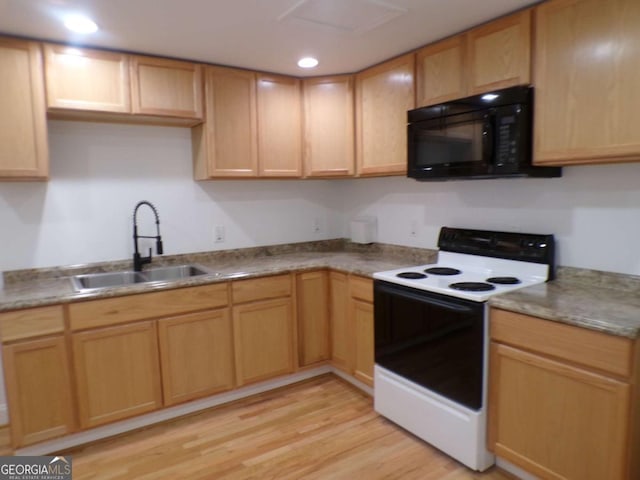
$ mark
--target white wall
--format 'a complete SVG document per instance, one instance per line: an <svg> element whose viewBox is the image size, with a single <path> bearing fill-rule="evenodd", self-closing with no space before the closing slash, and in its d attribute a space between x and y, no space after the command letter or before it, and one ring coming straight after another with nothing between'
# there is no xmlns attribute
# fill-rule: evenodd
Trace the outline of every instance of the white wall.
<svg viewBox="0 0 640 480"><path fill-rule="evenodd" d="M441 225L556 234L558 241L558 264L636 274L640 271L640 164L578 167L565 168L562 179L491 180L420 183L403 177L330 181L278 180L194 182L192 178L190 130L178 128L52 121L48 123L51 154L51 178L49 182L0 183L0 270L72 264L129 258L132 253L132 209L139 200L146 199L158 206L166 254L172 254L303 241L348 236L348 220L361 213L378 216L379 242L434 248ZM151 211L139 210L140 234L153 233ZM213 242L213 225L225 225L226 243ZM322 225L320 235L312 232L312 223L317 217ZM411 236L412 222L417 235Z"/></svg>
<svg viewBox="0 0 640 480"><path fill-rule="evenodd" d="M376 215L378 219L378 241L386 243L436 248L439 227L445 226L556 234L557 260L560 265L572 266L640 275L640 164L566 167L561 179L510 179L424 183L405 178L390 178L350 180L346 182L345 215L349 218L362 214ZM416 227L416 236L411 236L412 222Z"/></svg>
<svg viewBox="0 0 640 480"><path fill-rule="evenodd" d="M344 233L342 217L339 212L342 203L339 182L287 180L194 182L192 172L190 130L182 128L51 121L49 125L51 173L49 182L0 183L0 270L6 270L124 259L129 258L133 252L132 231L132 215L135 204L143 198L155 204L159 212L165 253L172 254L245 247L341 237ZM155 234L151 210L139 209L139 234ZM226 243L214 243L213 225L225 225ZM315 217L320 221L321 233L314 233L312 227Z"/></svg>

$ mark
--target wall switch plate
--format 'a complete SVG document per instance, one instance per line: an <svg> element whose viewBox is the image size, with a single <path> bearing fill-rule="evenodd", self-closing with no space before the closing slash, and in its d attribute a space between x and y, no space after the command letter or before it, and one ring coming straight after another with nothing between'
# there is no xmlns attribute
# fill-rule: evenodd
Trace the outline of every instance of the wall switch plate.
<svg viewBox="0 0 640 480"><path fill-rule="evenodd" d="M214 239L215 243L223 243L225 240L225 227L222 225L218 225L214 226Z"/></svg>

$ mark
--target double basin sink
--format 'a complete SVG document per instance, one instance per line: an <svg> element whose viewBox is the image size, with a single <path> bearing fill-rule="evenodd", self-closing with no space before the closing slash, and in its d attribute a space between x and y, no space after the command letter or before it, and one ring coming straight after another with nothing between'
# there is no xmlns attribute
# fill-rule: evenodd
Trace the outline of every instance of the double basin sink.
<svg viewBox="0 0 640 480"><path fill-rule="evenodd" d="M179 280L214 274L215 273L199 265L193 264L180 265L154 268L140 272L130 271L125 271L77 275L71 277L72 284L75 291L81 293L88 293L100 291L106 289L126 286L138 284L159 284Z"/></svg>

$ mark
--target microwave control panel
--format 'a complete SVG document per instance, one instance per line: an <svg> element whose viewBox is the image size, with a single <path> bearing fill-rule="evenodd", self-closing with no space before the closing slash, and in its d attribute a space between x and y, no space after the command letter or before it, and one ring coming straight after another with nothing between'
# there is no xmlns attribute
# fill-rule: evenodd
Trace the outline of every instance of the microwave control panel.
<svg viewBox="0 0 640 480"><path fill-rule="evenodd" d="M498 121L496 126L497 132L495 159L496 166L514 164L519 162L517 144L518 140L517 121L518 115L522 109L518 106L513 106L515 107L500 109L503 110L497 118ZM505 110L511 110L507 113Z"/></svg>

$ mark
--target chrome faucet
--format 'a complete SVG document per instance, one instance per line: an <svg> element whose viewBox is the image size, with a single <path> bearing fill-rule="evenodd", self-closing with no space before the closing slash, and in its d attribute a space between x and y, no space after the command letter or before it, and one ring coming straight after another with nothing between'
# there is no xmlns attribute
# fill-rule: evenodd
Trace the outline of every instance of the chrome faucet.
<svg viewBox="0 0 640 480"><path fill-rule="evenodd" d="M138 238L152 238L156 240L156 251L158 255L163 254L163 246L159 228L159 217L156 209L153 204L147 201L140 201L135 207L133 217L133 235L135 252L133 256L133 265L134 271L141 271L144 264L151 263L152 257L151 248L149 248L149 255L146 257L141 257L138 247ZM155 216L155 220L157 231L157 236L150 236L138 235L137 230L137 209L143 205L147 205L151 208Z"/></svg>

